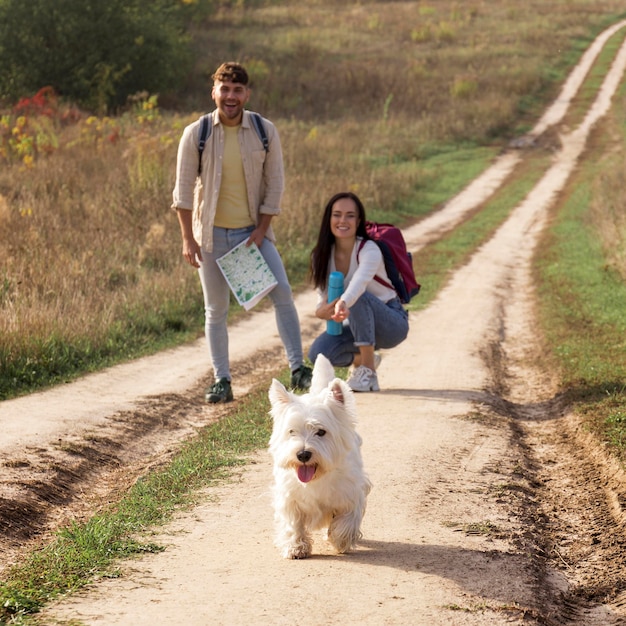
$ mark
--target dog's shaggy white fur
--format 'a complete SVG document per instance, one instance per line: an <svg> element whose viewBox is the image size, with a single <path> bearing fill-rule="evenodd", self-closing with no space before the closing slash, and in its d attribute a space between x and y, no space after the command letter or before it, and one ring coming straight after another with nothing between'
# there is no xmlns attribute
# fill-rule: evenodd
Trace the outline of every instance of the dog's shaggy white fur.
<svg viewBox="0 0 626 626"><path fill-rule="evenodd" d="M362 439L355 429L356 405L352 391L345 382L335 376L333 367L325 357L318 356L315 363L311 387L307 394L299 395L290 392L278 381L274 379L269 391L273 421L273 430L269 444L269 449L274 461L274 505L276 528L276 544L284 558L301 559L312 555L312 531L326 528L326 537L340 554L352 549L361 536L361 524L371 483L364 471L360 450Z"/></svg>

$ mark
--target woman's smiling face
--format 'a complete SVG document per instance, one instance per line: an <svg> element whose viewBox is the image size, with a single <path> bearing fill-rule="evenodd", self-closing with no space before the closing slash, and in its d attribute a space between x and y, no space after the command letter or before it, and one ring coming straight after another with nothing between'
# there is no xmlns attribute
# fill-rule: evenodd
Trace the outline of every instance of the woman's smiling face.
<svg viewBox="0 0 626 626"><path fill-rule="evenodd" d="M332 233L336 239L344 239L355 238L359 222L359 213L358 208L355 203L351 198L341 198L334 203L331 211L330 224L330 228Z"/></svg>

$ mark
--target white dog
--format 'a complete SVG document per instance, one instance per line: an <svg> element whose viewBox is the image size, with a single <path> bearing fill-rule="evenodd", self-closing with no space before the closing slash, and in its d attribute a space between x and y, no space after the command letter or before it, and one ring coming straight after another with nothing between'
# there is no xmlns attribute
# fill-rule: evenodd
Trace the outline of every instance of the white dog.
<svg viewBox="0 0 626 626"><path fill-rule="evenodd" d="M291 393L278 381L274 379L269 391L273 421L273 430L269 444L269 449L274 461L274 507L277 530L276 544L285 558L300 559L310 556L312 548L311 531L326 528L326 537L340 554L352 549L361 536L360 526L365 512L367 496L371 488L371 482L364 472L360 450L362 439L355 429L355 402L352 391L345 382L335 376L332 365L324 356L318 356L315 363L310 391L302 396Z"/></svg>

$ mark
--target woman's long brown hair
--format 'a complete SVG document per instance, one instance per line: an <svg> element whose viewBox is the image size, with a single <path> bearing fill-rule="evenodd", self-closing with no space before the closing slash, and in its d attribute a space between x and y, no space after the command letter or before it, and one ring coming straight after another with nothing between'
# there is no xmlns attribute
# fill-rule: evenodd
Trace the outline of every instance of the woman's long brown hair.
<svg viewBox="0 0 626 626"><path fill-rule="evenodd" d="M356 194L349 192L339 192L332 197L327 203L323 214L319 232L317 242L310 255L310 273L311 279L315 288L325 289L328 277L328 269L332 247L335 242L335 237L331 231L330 222L334 204L339 200L345 198L349 198L353 200L358 210L358 216L359 222L357 227L356 236L365 240L369 239L366 229L366 221L365 210L363 204Z"/></svg>

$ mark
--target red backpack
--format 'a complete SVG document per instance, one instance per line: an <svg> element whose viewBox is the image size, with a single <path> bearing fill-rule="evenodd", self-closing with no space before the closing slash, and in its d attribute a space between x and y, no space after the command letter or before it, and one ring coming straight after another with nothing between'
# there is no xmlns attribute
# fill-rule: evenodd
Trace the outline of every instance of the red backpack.
<svg viewBox="0 0 626 626"><path fill-rule="evenodd" d="M418 294L421 286L417 281L413 269L411 253L407 251L405 240L400 229L390 224L366 221L366 230L369 236L379 247L383 256L386 271L392 285L377 276L373 277L378 282L394 289L403 304L407 304L414 296ZM358 261L358 253L366 241L362 241L357 252L357 263Z"/></svg>

